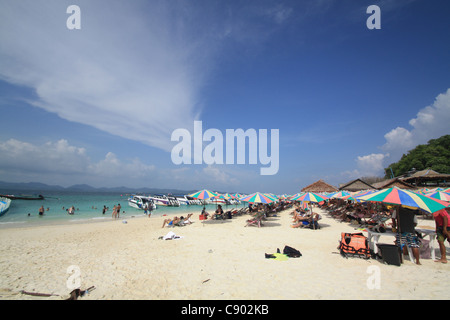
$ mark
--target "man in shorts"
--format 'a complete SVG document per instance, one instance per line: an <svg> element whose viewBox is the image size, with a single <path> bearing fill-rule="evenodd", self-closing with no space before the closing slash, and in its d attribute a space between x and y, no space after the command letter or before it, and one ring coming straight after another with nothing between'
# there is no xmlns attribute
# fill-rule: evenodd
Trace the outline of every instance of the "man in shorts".
<svg viewBox="0 0 450 320"><path fill-rule="evenodd" d="M397 231L395 244L402 250L404 255L408 255L407 247L411 248L413 255L416 260L416 264L420 265L420 260L419 262L420 254L419 249L420 243L415 231L415 227L417 224L417 218L416 216L417 210L408 209L400 206L393 212L392 216L393 224L392 223L393 228L398 229Z"/></svg>
<svg viewBox="0 0 450 320"><path fill-rule="evenodd" d="M450 241L450 217L449 212L450 208L446 208L433 213L433 217L435 221L436 226L437 242L438 240L441 255L441 259L434 261L436 262L447 263L446 254L445 240Z"/></svg>

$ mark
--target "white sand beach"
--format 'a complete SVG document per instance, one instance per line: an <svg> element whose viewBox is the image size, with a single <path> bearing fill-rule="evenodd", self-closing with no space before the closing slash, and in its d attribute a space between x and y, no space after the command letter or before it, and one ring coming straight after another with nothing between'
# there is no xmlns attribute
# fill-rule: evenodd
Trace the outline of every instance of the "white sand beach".
<svg viewBox="0 0 450 320"><path fill-rule="evenodd" d="M247 214L228 220L200 221L198 207L193 217L194 223L183 227L161 228L164 217L127 218L127 224L121 220L80 224L1 229L0 234L1 252L0 299L23 300L27 299L60 300L68 298L71 290L67 285L69 278L73 279L74 273L68 273L69 266L78 266L81 278L81 290L95 285L95 290L79 299L113 299L164 299L223 300L334 299L450 299L450 264L435 263L432 259L421 259L422 265L417 265L407 260L399 267L385 264L374 259L345 258L338 254L337 246L342 232L356 232L353 225L333 220L324 210L313 208L322 215L320 230L290 228L292 218L289 214L291 209L283 211L276 217L268 218L263 227L246 226ZM278 247L282 252L285 244L301 251L302 257L279 261L265 258L265 253L275 253ZM378 267L380 272L380 289L372 288L367 285L372 265ZM170 230L183 238L176 240L161 240ZM419 227L433 228L434 221L419 219ZM27 292L55 294L49 297L38 297L21 293L22 289ZM393 238L382 237L380 242L392 244ZM439 257L438 244L435 254Z"/></svg>

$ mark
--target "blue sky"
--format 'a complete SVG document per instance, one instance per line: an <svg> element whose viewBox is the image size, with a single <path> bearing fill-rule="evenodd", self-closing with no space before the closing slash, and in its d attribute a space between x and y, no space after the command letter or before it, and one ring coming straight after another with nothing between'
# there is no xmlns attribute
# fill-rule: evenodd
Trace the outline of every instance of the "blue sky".
<svg viewBox="0 0 450 320"><path fill-rule="evenodd" d="M445 0L412 0L356 1L342 0L278 1L272 0L212 1L193 0L175 1L102 1L0 0L0 112L2 116L0 131L0 180L16 182L36 181L67 186L79 183L110 187L116 186L219 190L233 192L255 192L294 193L320 178L334 186L364 176L383 176L383 169L417 145L450 133L450 43L450 4ZM174 165L171 159L171 150L178 143L170 140L174 129L184 128L193 133L194 120L202 120L204 130L217 129L225 135L226 129L279 129L279 169L276 175L260 175L261 164ZM74 3L81 9L81 30L69 30L65 24L70 15L65 10ZM369 5L378 5L381 11L381 29L369 30L366 25Z"/></svg>

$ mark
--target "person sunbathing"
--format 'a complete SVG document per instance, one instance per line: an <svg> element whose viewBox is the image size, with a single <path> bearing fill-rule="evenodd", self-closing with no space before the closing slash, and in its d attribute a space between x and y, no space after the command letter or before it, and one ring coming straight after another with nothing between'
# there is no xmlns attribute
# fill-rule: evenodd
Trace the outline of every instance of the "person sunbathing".
<svg viewBox="0 0 450 320"><path fill-rule="evenodd" d="M190 213L185 219L182 215L180 218L180 222L179 220L178 225L183 225L192 224L192 220L191 222L190 218L193 214L194 213Z"/></svg>
<svg viewBox="0 0 450 320"><path fill-rule="evenodd" d="M296 224L290 226L293 228L304 227L302 226L308 225L314 221L315 222L316 222L320 219L320 215L316 213L312 213L312 215L307 215L303 217L299 217Z"/></svg>
<svg viewBox="0 0 450 320"><path fill-rule="evenodd" d="M220 216L223 217L223 211L221 205L218 205L218 209L211 215L210 220L214 219L216 216Z"/></svg>
<svg viewBox="0 0 450 320"><path fill-rule="evenodd" d="M163 229L166 225L167 223L167 226L172 227L173 227L181 221L176 215L173 219L165 219L162 226Z"/></svg>

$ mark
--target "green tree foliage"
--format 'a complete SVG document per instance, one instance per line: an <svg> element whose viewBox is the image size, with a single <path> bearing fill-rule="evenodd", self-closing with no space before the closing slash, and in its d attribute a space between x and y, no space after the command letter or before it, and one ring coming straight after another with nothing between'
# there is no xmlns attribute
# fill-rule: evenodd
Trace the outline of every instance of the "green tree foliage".
<svg viewBox="0 0 450 320"><path fill-rule="evenodd" d="M402 158L397 162L389 165L385 170L386 174L386 178L390 178L391 168L395 177L404 174L414 168L418 171L429 168L440 173L450 174L450 135L445 135L437 139L429 140L427 144L418 146L406 154L403 154Z"/></svg>

